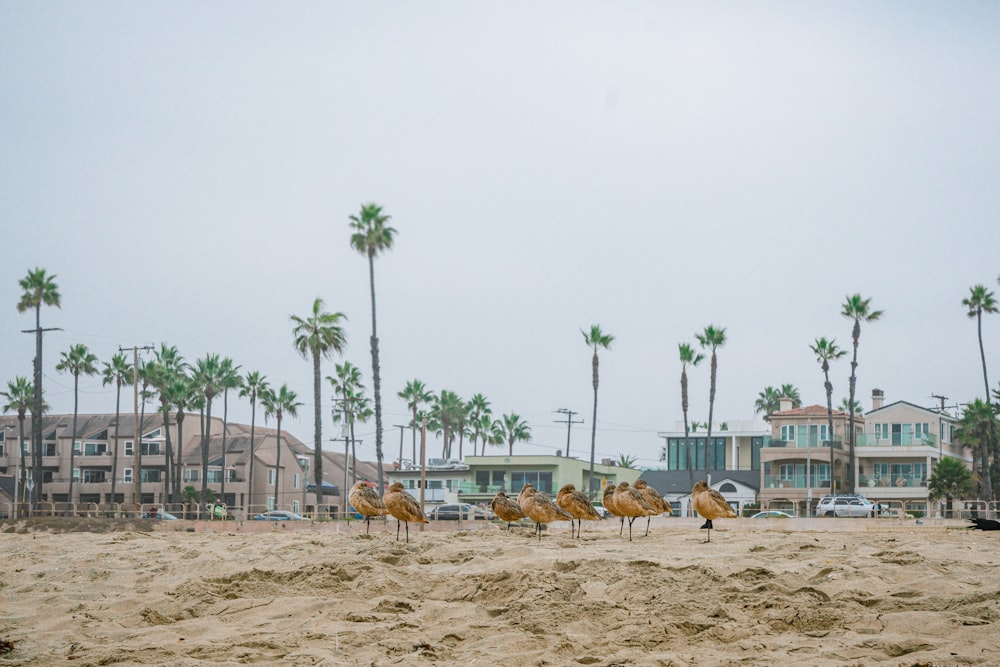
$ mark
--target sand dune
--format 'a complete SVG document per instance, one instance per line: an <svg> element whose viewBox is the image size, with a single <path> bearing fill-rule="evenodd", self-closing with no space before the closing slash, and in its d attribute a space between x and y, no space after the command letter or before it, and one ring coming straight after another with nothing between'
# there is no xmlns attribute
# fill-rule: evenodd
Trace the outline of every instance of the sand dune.
<svg viewBox="0 0 1000 667"><path fill-rule="evenodd" d="M1000 638L993 627L1000 619L1000 534L880 520L730 521L705 545L699 519L656 518L656 531L630 542L618 535L618 521L599 522L579 540L571 539L568 526L550 527L539 544L526 521L509 533L495 525L464 523L414 531L409 544L395 542L395 521L373 522L371 536L364 535L364 525L304 524L290 527L196 524L136 522L115 533L62 532L62 524L5 524L1 529L0 640L13 641L15 650L0 656L0 664L149 665L404 665L513 665L826 666L1000 665Z"/></svg>

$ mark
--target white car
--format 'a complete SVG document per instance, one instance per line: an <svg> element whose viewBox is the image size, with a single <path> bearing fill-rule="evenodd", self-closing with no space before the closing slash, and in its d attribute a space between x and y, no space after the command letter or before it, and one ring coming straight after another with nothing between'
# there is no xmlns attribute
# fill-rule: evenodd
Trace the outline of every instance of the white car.
<svg viewBox="0 0 1000 667"><path fill-rule="evenodd" d="M843 495L841 496L824 496L816 506L816 516L841 517L874 517L878 514L880 507L863 496L853 495Z"/></svg>

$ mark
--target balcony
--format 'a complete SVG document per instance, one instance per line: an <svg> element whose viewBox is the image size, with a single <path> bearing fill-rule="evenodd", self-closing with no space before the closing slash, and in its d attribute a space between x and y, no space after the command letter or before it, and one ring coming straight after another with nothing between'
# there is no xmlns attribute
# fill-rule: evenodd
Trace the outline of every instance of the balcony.
<svg viewBox="0 0 1000 667"><path fill-rule="evenodd" d="M800 489L804 490L808 488L806 484L806 475L803 473L794 475L790 478L776 475L764 475L764 489ZM813 475L809 481L813 488L825 492L829 489L830 483L828 479L818 479Z"/></svg>
<svg viewBox="0 0 1000 667"><path fill-rule="evenodd" d="M459 486L459 492L463 494L487 494L494 495L498 492L505 489L505 485L483 485L473 482L461 482Z"/></svg>
<svg viewBox="0 0 1000 667"><path fill-rule="evenodd" d="M857 436L856 446L875 447L925 446L934 448L938 448L938 438L931 434L920 436L916 436L910 433L894 433L888 438L883 437L879 438L872 434L867 433Z"/></svg>
<svg viewBox="0 0 1000 667"><path fill-rule="evenodd" d="M896 475L886 475L875 477L868 475L859 475L859 487L879 489L906 489L915 488L925 489L927 485L927 481L923 474L900 474Z"/></svg>
<svg viewBox="0 0 1000 667"><path fill-rule="evenodd" d="M829 448L832 441L826 440L821 441L816 438L811 438L793 441L773 439L764 445L765 448ZM834 439L832 443L833 448L838 449L844 449L843 442L839 439Z"/></svg>

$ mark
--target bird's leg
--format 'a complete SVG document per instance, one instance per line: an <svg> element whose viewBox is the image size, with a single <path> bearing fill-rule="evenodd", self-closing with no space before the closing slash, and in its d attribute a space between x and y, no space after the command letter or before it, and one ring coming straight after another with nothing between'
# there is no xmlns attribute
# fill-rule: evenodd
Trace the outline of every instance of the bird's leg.
<svg viewBox="0 0 1000 667"><path fill-rule="evenodd" d="M629 526L630 530L629 541L632 541L632 525L634 521L635 517L629 517Z"/></svg>
<svg viewBox="0 0 1000 667"><path fill-rule="evenodd" d="M408 543L408 522L406 522L406 531L405 529L406 535L406 543Z"/></svg>
<svg viewBox="0 0 1000 667"><path fill-rule="evenodd" d="M625 522L625 518L626 517L622 516L621 519L620 536L623 535L624 524Z"/></svg>
<svg viewBox="0 0 1000 667"><path fill-rule="evenodd" d="M400 530L400 523L402 522L397 522L397 536L396 541L398 542Z"/></svg>
<svg viewBox="0 0 1000 667"><path fill-rule="evenodd" d="M644 536L648 536L648 535L651 519L652 518L648 516L647 519L647 528Z"/></svg>

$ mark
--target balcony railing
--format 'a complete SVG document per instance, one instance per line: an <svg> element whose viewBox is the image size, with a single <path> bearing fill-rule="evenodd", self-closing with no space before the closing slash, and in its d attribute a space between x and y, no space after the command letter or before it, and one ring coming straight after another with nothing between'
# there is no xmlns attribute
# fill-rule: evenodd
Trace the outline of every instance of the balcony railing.
<svg viewBox="0 0 1000 667"><path fill-rule="evenodd" d="M776 475L764 475L764 487L769 489L774 488L803 489L807 489L806 475L804 473L795 475L790 478ZM828 479L819 479L814 474L809 481L813 489L825 490L830 488L830 483Z"/></svg>
<svg viewBox="0 0 1000 667"><path fill-rule="evenodd" d="M827 448L831 446L831 441L827 440L818 441L818 438L810 438L800 441L796 441L772 439L763 447L784 448L814 448L818 447ZM832 443L833 448L838 449L844 449L843 442L839 439L834 439Z"/></svg>
<svg viewBox="0 0 1000 667"><path fill-rule="evenodd" d="M467 494L494 494L505 489L505 485L484 485L473 482L460 482L459 489L460 493Z"/></svg>
<svg viewBox="0 0 1000 667"><path fill-rule="evenodd" d="M901 474L897 475L883 475L879 476L859 475L859 486L869 488L879 488L883 489L892 488L910 488L914 487L923 488L927 486L927 481L923 474Z"/></svg>
<svg viewBox="0 0 1000 667"><path fill-rule="evenodd" d="M911 433L897 433L891 434L889 438L883 437L879 438L872 434L866 433L858 436L856 442L857 446L879 447L898 446L925 446L937 448L938 444L938 438L932 434L923 435L918 437Z"/></svg>

